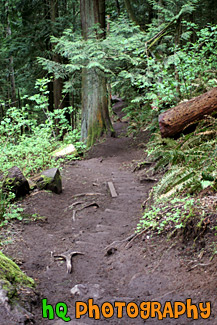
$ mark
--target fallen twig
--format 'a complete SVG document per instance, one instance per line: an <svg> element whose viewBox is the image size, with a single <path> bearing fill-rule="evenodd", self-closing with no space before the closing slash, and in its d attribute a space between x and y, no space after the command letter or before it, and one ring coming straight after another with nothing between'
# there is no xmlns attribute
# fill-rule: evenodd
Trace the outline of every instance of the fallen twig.
<svg viewBox="0 0 217 325"><path fill-rule="evenodd" d="M74 198L78 197L87 196L104 195L105 194L99 193L81 193L79 194L73 195Z"/></svg>
<svg viewBox="0 0 217 325"><path fill-rule="evenodd" d="M75 221L76 213L77 210L73 210L72 217L73 223Z"/></svg>
<svg viewBox="0 0 217 325"><path fill-rule="evenodd" d="M149 195L147 199L143 202L141 206L142 206L143 209L145 209L146 205L151 198L153 193L153 187L149 193Z"/></svg>
<svg viewBox="0 0 217 325"><path fill-rule="evenodd" d="M108 187L112 198L116 198L118 196L114 186L113 182L108 182Z"/></svg>
<svg viewBox="0 0 217 325"><path fill-rule="evenodd" d="M76 255L83 255L85 254L80 252L74 251L72 252L67 252L62 254L54 255L52 256L55 258L61 258L65 260L66 260L67 272L67 273L71 273L72 271L72 257Z"/></svg>
<svg viewBox="0 0 217 325"><path fill-rule="evenodd" d="M140 178L140 183L147 182L154 182L158 181L158 179L149 177L143 177L145 178Z"/></svg>
<svg viewBox="0 0 217 325"><path fill-rule="evenodd" d="M152 226L149 227L145 229L144 229L138 233L136 234L135 232L135 235L125 247L125 248L129 248L132 246L129 247L130 244L137 238L152 228Z"/></svg>
<svg viewBox="0 0 217 325"><path fill-rule="evenodd" d="M83 203L82 201L77 201L75 202L68 207L70 209L71 209L75 206Z"/></svg>
<svg viewBox="0 0 217 325"><path fill-rule="evenodd" d="M152 165L152 162L147 162L146 161L138 163L134 169L133 168L133 172L141 170L144 166L145 169L145 166L149 166Z"/></svg>
<svg viewBox="0 0 217 325"><path fill-rule="evenodd" d="M210 265L213 263L202 264L200 263L195 265L194 266L187 270L187 272L189 272L196 268L197 267L201 266L199 267L205 267Z"/></svg>
<svg viewBox="0 0 217 325"><path fill-rule="evenodd" d="M84 205L80 208L73 210L72 220L75 221L76 213L78 211L80 211L84 209L92 206L97 206L95 207L99 208L99 205L95 202L90 202L92 203L88 203Z"/></svg>
<svg viewBox="0 0 217 325"><path fill-rule="evenodd" d="M142 204L141 206L143 210L144 209L145 209L147 203L149 199L149 196Z"/></svg>
<svg viewBox="0 0 217 325"><path fill-rule="evenodd" d="M110 244L103 249L106 250L112 246L116 244L119 244L130 240L137 234L131 234L131 235L124 239L123 240L115 241Z"/></svg>

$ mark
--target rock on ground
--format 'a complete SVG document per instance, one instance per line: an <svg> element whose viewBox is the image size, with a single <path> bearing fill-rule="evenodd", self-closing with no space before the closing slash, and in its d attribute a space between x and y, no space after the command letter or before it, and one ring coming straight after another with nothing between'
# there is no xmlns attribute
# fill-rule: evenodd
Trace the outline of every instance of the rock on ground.
<svg viewBox="0 0 217 325"><path fill-rule="evenodd" d="M5 178L2 179L4 179L3 182L2 190L5 192L12 192L15 194L16 198L24 196L29 193L29 189L30 190L28 181L27 181L22 172L17 166L15 166L10 169L9 170Z"/></svg>
<svg viewBox="0 0 217 325"><path fill-rule="evenodd" d="M42 171L40 178L36 181L37 187L41 190L46 189L44 190L49 190L57 194L60 194L62 191L62 183L61 176L58 168L52 168L43 172Z"/></svg>

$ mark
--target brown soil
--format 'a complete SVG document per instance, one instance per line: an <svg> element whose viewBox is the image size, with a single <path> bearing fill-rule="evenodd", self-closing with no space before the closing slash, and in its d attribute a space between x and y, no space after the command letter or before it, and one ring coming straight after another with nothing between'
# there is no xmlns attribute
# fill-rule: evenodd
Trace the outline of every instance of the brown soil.
<svg viewBox="0 0 217 325"><path fill-rule="evenodd" d="M38 285L37 289L41 298L48 298L47 303L54 305L59 302L65 302L68 307L68 314L71 318L70 324L94 324L98 322L102 324L170 324L217 324L216 304L216 265L214 260L207 267L200 264L209 264L208 255L204 254L203 258L199 260L199 251L191 246L186 247L182 244L173 245L163 237L150 238L145 234L128 245L129 241L119 242L132 234L142 214L141 205L146 198L153 183L139 182L137 173L132 173L137 161L141 161L145 155L141 144L147 142L147 134L143 133L135 139L125 136L126 124L121 122L114 123L118 137L104 139L90 150L86 159L66 164L61 172L63 183L63 193L59 195L47 192L33 192L23 203L27 214L38 214L46 219L27 223L19 223L14 226L14 242L5 248L4 252L12 257L28 275L35 279ZM94 302L100 306L106 301L112 304L116 301L135 302L139 305L142 301L158 301L163 304L167 301L184 301L188 298L192 298L194 304L207 301L212 301L212 314L208 320L200 319L196 320L188 319L184 316L174 320L167 318L161 321L152 318L145 321L140 318L130 319L125 312L122 319L116 319L116 309L113 317L109 319L92 320L85 315L79 320L75 320L75 301L86 301L90 298L94 298ZM85 254L72 257L73 269L71 274L66 273L66 262L54 259L51 252L60 254L70 250ZM42 319L42 309L40 304L33 306L32 311L36 324L65 324L57 317L53 320ZM73 222L73 210L69 206L78 201L83 203L94 202L99 206L92 206L77 212ZM118 194L117 198L112 198L107 185L109 181L113 183ZM80 295L72 296L71 289L80 283ZM0 324L18 324L12 318L5 321L3 317ZM74 197L82 193L92 193L95 195Z"/></svg>

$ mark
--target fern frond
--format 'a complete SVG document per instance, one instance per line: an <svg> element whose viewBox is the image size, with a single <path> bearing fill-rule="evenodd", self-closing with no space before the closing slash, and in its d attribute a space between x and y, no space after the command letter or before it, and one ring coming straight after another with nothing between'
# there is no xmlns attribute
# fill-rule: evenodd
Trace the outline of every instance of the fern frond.
<svg viewBox="0 0 217 325"><path fill-rule="evenodd" d="M194 171L192 170L186 170L186 168L185 167L175 168L173 167L161 180L156 187L154 193L158 196L162 194L166 194L168 192L173 188L174 188L176 192L178 190L182 187L180 185L187 181L190 178L194 175Z"/></svg>

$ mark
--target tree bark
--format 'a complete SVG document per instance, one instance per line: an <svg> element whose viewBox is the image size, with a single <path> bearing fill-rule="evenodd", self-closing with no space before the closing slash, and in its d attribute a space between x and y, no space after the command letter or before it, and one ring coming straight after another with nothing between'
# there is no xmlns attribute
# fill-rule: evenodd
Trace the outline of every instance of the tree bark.
<svg viewBox="0 0 217 325"><path fill-rule="evenodd" d="M10 96L8 99L12 101L11 105L13 106L17 106L16 92L15 81L14 66L13 57L14 56L10 55L9 60L9 72L10 88ZM11 38L11 27L9 13L9 3L7 0L5 3L5 8L7 20L7 24L6 35L7 38Z"/></svg>
<svg viewBox="0 0 217 325"><path fill-rule="evenodd" d="M59 109L61 110L66 107L70 105L68 100L69 96L66 94L63 98L63 88L64 80L61 78L56 78L54 73L53 80L53 97L54 109ZM53 29L53 33L55 36L55 32L54 28L56 20L59 16L58 0L50 0L51 21ZM53 49L53 53L52 58L54 62L61 63L62 61L61 56L57 53L54 52L55 43L54 45L52 42L51 47L52 51ZM62 130L62 134L60 134L60 130L58 126L59 122L59 119L56 119L56 126L57 124L56 131L57 135L59 135L61 139L62 140L64 136L67 131L67 129ZM70 125L70 114L66 113L65 116L69 123ZM65 8L67 7L67 3L65 1Z"/></svg>
<svg viewBox="0 0 217 325"><path fill-rule="evenodd" d="M186 102L183 102L161 114L160 113L159 120L159 125L162 138L163 137L172 137L178 134L188 125L193 122L203 119L204 115L210 115L213 111L217 110L217 87L205 93Z"/></svg>
<svg viewBox="0 0 217 325"><path fill-rule="evenodd" d="M103 74L100 70L95 68L89 69L84 68L82 72L82 115L81 134L82 140L86 142L87 146L91 146L95 141L98 138L105 132L113 132L112 124L109 117L107 97L106 82L105 76ZM93 32L92 28L96 24L100 24L100 28L105 28L105 0L80 0L81 14L82 31L84 39L87 40Z"/></svg>
<svg viewBox="0 0 217 325"><path fill-rule="evenodd" d="M140 27L140 24L136 17L136 15L135 15L133 10L131 4L130 0L124 0L125 6L129 16L132 21L136 23L136 25L139 25Z"/></svg>
<svg viewBox="0 0 217 325"><path fill-rule="evenodd" d="M116 5L118 16L120 16L120 7L119 0L116 0Z"/></svg>
<svg viewBox="0 0 217 325"><path fill-rule="evenodd" d="M55 76L54 75L53 88L54 104L54 108L57 109L62 109L63 107L62 93L63 85L63 80L60 78L55 78ZM51 21L53 25L54 27L54 25L58 16L58 5L56 0L50 0L51 17ZM59 55L55 53L53 53L53 61L59 63L61 62L61 59ZM55 44L52 44L52 51L54 48Z"/></svg>

